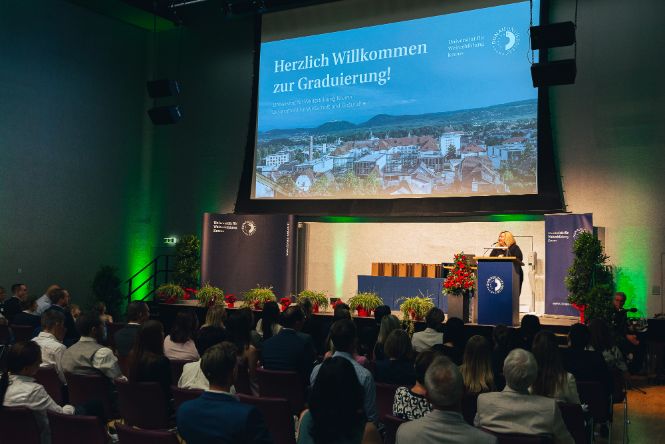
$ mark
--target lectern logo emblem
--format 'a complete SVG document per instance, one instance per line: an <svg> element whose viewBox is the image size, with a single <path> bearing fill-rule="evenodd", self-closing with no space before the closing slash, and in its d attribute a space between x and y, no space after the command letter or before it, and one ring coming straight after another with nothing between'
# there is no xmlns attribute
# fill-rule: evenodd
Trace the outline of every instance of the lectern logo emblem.
<svg viewBox="0 0 665 444"><path fill-rule="evenodd" d="M487 279L486 286L487 290L491 293L493 294L497 294L501 293L504 288L504 282L500 277L496 276L491 276L491 277Z"/></svg>
<svg viewBox="0 0 665 444"><path fill-rule="evenodd" d="M241 230L245 235L250 236L251 236L256 233L257 229L256 223L252 220L248 220L243 222L241 226Z"/></svg>

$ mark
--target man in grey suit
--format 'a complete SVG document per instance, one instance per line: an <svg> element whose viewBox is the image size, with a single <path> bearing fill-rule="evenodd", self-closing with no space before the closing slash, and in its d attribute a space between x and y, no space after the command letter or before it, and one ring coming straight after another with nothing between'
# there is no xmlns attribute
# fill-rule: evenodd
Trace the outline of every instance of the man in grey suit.
<svg viewBox="0 0 665 444"><path fill-rule="evenodd" d="M496 433L516 433L534 435L547 435L552 437L555 443L575 443L564 423L555 399L530 394L528 390L535 380L537 375L537 363L532 353L519 348L510 352L504 362L503 368L506 381L506 386L502 392L487 393L479 395L478 399L475 425Z"/></svg>
<svg viewBox="0 0 665 444"><path fill-rule="evenodd" d="M440 356L432 362L425 375L425 385L428 398L434 409L422 418L402 424L397 431L396 444L419 443L431 444L448 443L465 443L492 444L498 442L495 437L467 424L462 415L463 379L458 367L446 357Z"/></svg>

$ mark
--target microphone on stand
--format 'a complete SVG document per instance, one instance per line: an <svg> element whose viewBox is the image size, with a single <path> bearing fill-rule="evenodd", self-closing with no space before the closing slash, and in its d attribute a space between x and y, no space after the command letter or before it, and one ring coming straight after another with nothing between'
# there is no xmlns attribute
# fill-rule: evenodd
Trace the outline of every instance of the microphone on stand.
<svg viewBox="0 0 665 444"><path fill-rule="evenodd" d="M633 313L638 312L638 309L634 307L630 308L626 308L622 309L626 312L630 312Z"/></svg>

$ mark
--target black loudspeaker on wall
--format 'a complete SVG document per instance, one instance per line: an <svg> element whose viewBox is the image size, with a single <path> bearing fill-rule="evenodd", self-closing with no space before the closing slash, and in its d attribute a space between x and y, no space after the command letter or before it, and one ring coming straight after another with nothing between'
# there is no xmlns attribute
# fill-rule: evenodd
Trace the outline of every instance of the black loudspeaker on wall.
<svg viewBox="0 0 665 444"><path fill-rule="evenodd" d="M160 80L153 80L146 83L147 90L149 97L154 98L168 97L175 96L179 95L180 91L180 86L177 80L162 79Z"/></svg>
<svg viewBox="0 0 665 444"><path fill-rule="evenodd" d="M567 59L558 61L543 63L536 63L531 65L531 74L534 88L535 87L572 84L575 82L576 74L576 63L575 59Z"/></svg>
<svg viewBox="0 0 665 444"><path fill-rule="evenodd" d="M148 114L153 124L160 125L175 124L182 118L182 111L178 105L170 105L168 106L157 106L148 110ZM146 85L147 91L149 96L154 99L159 98L179 96L180 90L180 86L177 80L162 79L160 80L147 81Z"/></svg>
<svg viewBox="0 0 665 444"><path fill-rule="evenodd" d="M148 114L153 123L157 125L174 124L178 122L182 116L181 108L177 105L173 106L165 106L155 107L149 110L148 109Z"/></svg>

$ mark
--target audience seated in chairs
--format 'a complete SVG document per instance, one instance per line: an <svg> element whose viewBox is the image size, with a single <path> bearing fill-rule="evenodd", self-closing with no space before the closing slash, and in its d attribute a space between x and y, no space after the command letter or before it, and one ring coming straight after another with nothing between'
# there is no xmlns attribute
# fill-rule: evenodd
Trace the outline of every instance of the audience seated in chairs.
<svg viewBox="0 0 665 444"><path fill-rule="evenodd" d="M622 353L616 345L608 325L604 320L598 318L592 320L588 325L590 336L589 346L587 346L587 350L596 351L601 352L608 368L611 372L615 369L626 374L628 369L625 359Z"/></svg>
<svg viewBox="0 0 665 444"><path fill-rule="evenodd" d="M282 314L281 319L282 329L276 334L263 342L261 353L261 362L263 367L268 370L291 371L296 371L302 376L304 381L308 381L316 357L314 345L311 336L300 332L304 321L304 315L300 307L290 306Z"/></svg>
<svg viewBox="0 0 665 444"><path fill-rule="evenodd" d="M490 345L485 337L478 335L474 335L469 340L466 345L463 359L463 363L460 367L460 371L463 377L463 381L466 393L477 394L494 391L495 387L494 382L494 376L492 371L491 350Z"/></svg>
<svg viewBox="0 0 665 444"><path fill-rule="evenodd" d="M354 322L349 319L337 321L331 326L330 337L336 351L334 352L333 357L341 357L349 360L353 365L357 378L364 390L364 410L368 421L376 422L378 418L376 403L376 392L374 379L370 371L361 365L354 359L353 354L356 343L356 328ZM315 384L317 376L322 364L320 364L313 369L310 379L311 385Z"/></svg>
<svg viewBox="0 0 665 444"><path fill-rule="evenodd" d="M415 352L421 352L430 349L432 346L443 343L442 323L443 323L445 316L444 312L440 309L434 306L426 315L425 320L426 327L424 331L414 333L412 337L412 345Z"/></svg>
<svg viewBox="0 0 665 444"><path fill-rule="evenodd" d="M209 307L206 313L205 321L198 332L195 339L195 343L200 356L202 356L200 350L199 341L209 343L211 339L218 340L218 342L222 342L225 337L225 322L227 318L227 313L226 308L222 305L217 304Z"/></svg>
<svg viewBox="0 0 665 444"><path fill-rule="evenodd" d="M51 300L50 296L52 292L56 290L62 288L56 284L51 284L46 290L44 294L37 299L37 310L35 314L41 316L51 305Z"/></svg>
<svg viewBox="0 0 665 444"><path fill-rule="evenodd" d="M564 369L561 354L554 333L547 331L541 331L535 336L532 351L538 366L538 372L537 377L530 390L534 394L556 399L561 402L576 404L580 403L575 377Z"/></svg>
<svg viewBox="0 0 665 444"><path fill-rule="evenodd" d="M606 393L612 393L612 376L608 369L601 352L597 351L586 350L589 339L589 332L587 326L580 323L576 323L570 327L568 338L569 348L562 350L564 368L575 377L576 381L596 381L602 384L606 389Z"/></svg>
<svg viewBox="0 0 665 444"><path fill-rule="evenodd" d="M68 307L70 303L70 296L68 290L61 288L59 288L50 292L51 304L47 311L54 310L63 314L65 319L65 335L62 342L67 347L71 346L79 340L80 336L77 326L71 312Z"/></svg>
<svg viewBox="0 0 665 444"><path fill-rule="evenodd" d="M134 344L137 333L141 325L149 319L150 315L149 308L145 302L139 301L132 301L127 306L126 315L127 313L127 324L121 329L114 333L114 342L118 356L124 357L128 356Z"/></svg>
<svg viewBox="0 0 665 444"><path fill-rule="evenodd" d="M103 374L112 382L117 378L124 378L120 369L117 358L110 349L99 344L98 340L102 340L105 329L96 311L90 313L82 314L77 321L77 327L81 336L79 340L65 351L62 358L62 367L64 372L68 373L88 375Z"/></svg>
<svg viewBox="0 0 665 444"><path fill-rule="evenodd" d="M38 336L31 340L40 345L42 362L41 366L46 367L50 366L54 367L62 383L66 384L64 373L62 366L62 360L66 347L61 342L64 336L64 315L60 312L53 310L44 313L41 318L41 331Z"/></svg>
<svg viewBox="0 0 665 444"><path fill-rule="evenodd" d="M11 288L12 296L4 301L3 306L3 313L9 324L13 324L15 315L22 311L21 304L28 296L28 292L26 284L18 283L20 284L13 284Z"/></svg>
<svg viewBox="0 0 665 444"><path fill-rule="evenodd" d="M462 364L465 344L464 322L461 319L454 317L448 319L444 327L444 343L441 345L436 345L432 347L433 350L441 352L452 360L458 366Z"/></svg>
<svg viewBox="0 0 665 444"><path fill-rule="evenodd" d="M231 444L260 443L271 443L272 441L262 416L256 407L246 404L240 403L237 398L230 393L230 388L233 384L237 368L237 349L232 343L224 342L208 349L201 360L201 368L210 383L210 388L197 399L183 403L177 411L177 425L180 436L189 444L206 444L212 442L222 442Z"/></svg>
<svg viewBox="0 0 665 444"><path fill-rule="evenodd" d="M41 351L39 345L33 341L17 342L8 352L8 372L4 373L0 382L0 399L5 407L26 407L33 411L39 427L42 444L50 444L50 434L47 415L48 410L66 414L74 414L75 410L72 405L58 406L47 393L43 386L35 382L34 376L37 372L41 363Z"/></svg>
<svg viewBox="0 0 665 444"><path fill-rule="evenodd" d="M252 343L252 321L253 317L251 309L245 307L235 312L229 319L227 323L227 341L231 342L238 348L239 362L238 371L247 372L238 376L238 380L249 380L249 384L251 388L251 394L258 397L258 382L256 372L259 356L259 351Z"/></svg>
<svg viewBox="0 0 665 444"><path fill-rule="evenodd" d="M280 313L277 303L273 301L269 301L264 304L260 319L258 321L255 329L262 339L264 341L277 334L282 327L278 322Z"/></svg>
<svg viewBox="0 0 665 444"><path fill-rule="evenodd" d="M130 354L130 365L128 379L132 382L158 382L164 394L165 399L168 403L172 396L170 388L172 381L170 361L164 356L163 348L164 334L162 323L158 321L148 321L142 324L138 332L134 346Z"/></svg>
<svg viewBox="0 0 665 444"><path fill-rule="evenodd" d="M308 444L312 443L321 444L333 443L366 444L381 444L381 439L374 423L366 417L363 405L364 390L358 379L355 361L347 357L335 356L324 361L318 368L318 375L313 385L309 403L309 409L304 411L301 417L299 431L298 444ZM339 321L335 324L350 321Z"/></svg>
<svg viewBox="0 0 665 444"><path fill-rule="evenodd" d="M34 337L39 329L41 323L41 319L39 315L37 315L37 300L33 297L29 297L20 303L22 311L15 315L12 324L14 325L31 326L35 331L32 336Z"/></svg>
<svg viewBox="0 0 665 444"><path fill-rule="evenodd" d="M95 305L95 309L99 316L101 321L105 324L112 324L113 322L113 317L109 314L107 312L107 307L105 303L101 301L100 301L96 304Z"/></svg>
<svg viewBox="0 0 665 444"><path fill-rule="evenodd" d="M201 359L184 364L181 375L176 386L180 388L196 390L209 390L209 382L201 370ZM197 351L202 357L209 348L222 342L227 338L227 332L223 330L215 329L208 331L206 334L196 340ZM235 392L232 387L231 392Z"/></svg>
<svg viewBox="0 0 665 444"><path fill-rule="evenodd" d="M528 351L530 351L533 344L533 340L538 332L541 330L541 326L539 318L534 315L526 314L521 320L518 332L516 346Z"/></svg>
<svg viewBox="0 0 665 444"><path fill-rule="evenodd" d="M195 333L198 328L198 320L194 312L190 311L181 311L177 313L170 335L164 339L164 353L167 358L171 360L177 360L194 361L200 358L194 341Z"/></svg>
<svg viewBox="0 0 665 444"><path fill-rule="evenodd" d="M373 357L373 349L377 341L382 319L386 316L391 314L391 310L389 306L385 305L381 305L374 309L374 316L375 322L362 327L359 333L358 350L359 354L364 355L369 357Z"/></svg>
<svg viewBox="0 0 665 444"><path fill-rule="evenodd" d="M375 361L378 361L386 359L384 351L384 345L390 333L394 330L401 329L401 324L398 318L390 313L382 317L376 342L373 349L373 356Z"/></svg>
<svg viewBox="0 0 665 444"><path fill-rule="evenodd" d="M413 352L410 339L407 333L403 329L392 330L385 343L384 349L387 359L380 361L376 361L375 380L380 383L411 386L416 382L412 358Z"/></svg>
<svg viewBox="0 0 665 444"><path fill-rule="evenodd" d="M504 373L506 381L506 386L502 392L496 392L480 394L478 398L475 425L496 433L504 434L513 433L532 435L550 435L556 443L575 443L564 423L556 400L537 395L530 394L528 389L535 382L538 371L536 360L531 352L518 348L510 352L504 363Z"/></svg>
<svg viewBox="0 0 665 444"><path fill-rule="evenodd" d="M416 382L410 389L404 386L398 387L394 397L392 412L393 416L403 419L412 420L420 418L431 411L432 407L426 396L427 393L424 384L425 373L436 356L436 353L430 350L426 350L417 355L414 366Z"/></svg>
<svg viewBox="0 0 665 444"><path fill-rule="evenodd" d="M503 373L503 365L506 357L514 347L514 329L508 327L499 323L493 330L493 335L494 347L492 351L492 367L495 384L496 389L500 391L505 387L505 379Z"/></svg>
<svg viewBox="0 0 665 444"><path fill-rule="evenodd" d="M433 406L433 410L421 418L402 424L397 431L396 444L421 443L427 444L452 443L493 443L497 441L495 437L466 423L461 412L461 406L464 387L462 376L457 366L448 357L440 356L435 358L425 374L425 385L428 398Z"/></svg>

